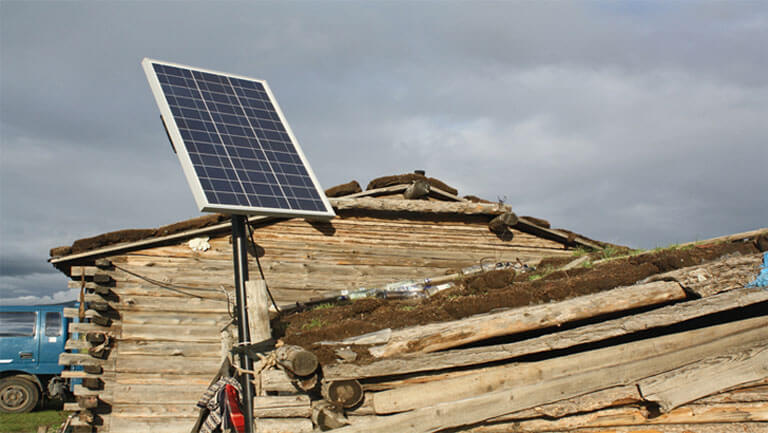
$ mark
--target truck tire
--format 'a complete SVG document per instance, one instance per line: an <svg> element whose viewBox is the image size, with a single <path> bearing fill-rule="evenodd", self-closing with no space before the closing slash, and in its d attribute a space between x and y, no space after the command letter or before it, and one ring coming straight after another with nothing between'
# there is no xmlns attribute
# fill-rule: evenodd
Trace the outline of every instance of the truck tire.
<svg viewBox="0 0 768 433"><path fill-rule="evenodd" d="M36 384L24 378L12 376L0 379L0 412L7 413L22 413L32 411L36 406L40 398L40 392Z"/></svg>

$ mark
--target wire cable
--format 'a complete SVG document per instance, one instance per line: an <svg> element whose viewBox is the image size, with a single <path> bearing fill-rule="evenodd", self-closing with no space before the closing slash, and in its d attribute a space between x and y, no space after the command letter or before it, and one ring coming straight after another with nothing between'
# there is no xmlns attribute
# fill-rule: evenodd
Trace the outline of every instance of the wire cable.
<svg viewBox="0 0 768 433"><path fill-rule="evenodd" d="M114 267L128 274L154 285L180 294L201 299L206 299L220 301L220 299L211 297L201 296L193 293L189 293L183 290L196 290L217 292L219 291L215 289L190 287L186 286L180 286L168 283L165 283L142 275L112 263Z"/></svg>

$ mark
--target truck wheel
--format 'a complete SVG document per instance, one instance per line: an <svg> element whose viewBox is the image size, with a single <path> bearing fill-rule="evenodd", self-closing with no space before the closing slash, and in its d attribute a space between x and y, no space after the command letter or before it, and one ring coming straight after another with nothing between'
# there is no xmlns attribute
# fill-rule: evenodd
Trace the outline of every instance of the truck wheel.
<svg viewBox="0 0 768 433"><path fill-rule="evenodd" d="M38 402L40 397L40 393L37 385L30 381L19 377L7 377L0 380L0 412L9 413L20 413L29 412L34 409Z"/></svg>

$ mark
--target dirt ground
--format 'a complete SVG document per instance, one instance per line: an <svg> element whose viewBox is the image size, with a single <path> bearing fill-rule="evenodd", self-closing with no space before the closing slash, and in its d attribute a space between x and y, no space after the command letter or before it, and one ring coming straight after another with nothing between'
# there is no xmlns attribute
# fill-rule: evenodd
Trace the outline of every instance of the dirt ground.
<svg viewBox="0 0 768 433"><path fill-rule="evenodd" d="M551 271L576 257L558 261L543 261L536 271L517 275L513 270L500 270L466 278L455 288L420 301L407 301L376 299L363 299L342 305L323 305L307 311L293 313L273 320L273 327L286 343L299 345L314 351L323 363L333 362L335 355L314 343L326 340L338 340L387 328L398 328L454 320L502 308L510 308L562 300L632 284L649 276L710 261L728 254L750 254L759 252L754 243L739 242L698 245L684 248L673 248L615 259L566 271ZM595 260L599 258L594 252Z"/></svg>

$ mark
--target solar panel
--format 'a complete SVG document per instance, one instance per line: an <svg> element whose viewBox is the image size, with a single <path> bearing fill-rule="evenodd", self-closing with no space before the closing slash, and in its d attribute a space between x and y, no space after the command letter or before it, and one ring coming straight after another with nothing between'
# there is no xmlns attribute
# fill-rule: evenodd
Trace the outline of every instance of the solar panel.
<svg viewBox="0 0 768 433"><path fill-rule="evenodd" d="M142 64L169 134L200 211L212 212L329 218L335 216L333 210L309 165L266 81L144 58Z"/></svg>

